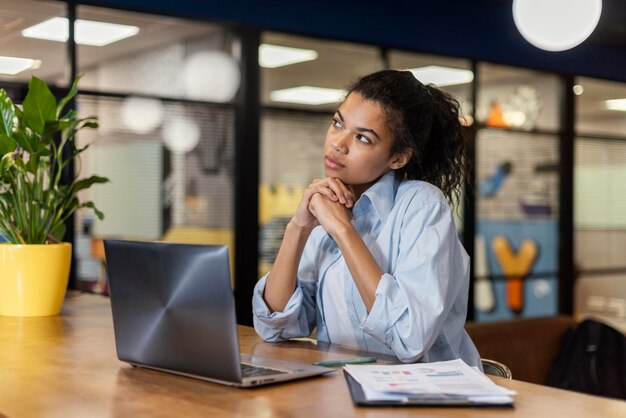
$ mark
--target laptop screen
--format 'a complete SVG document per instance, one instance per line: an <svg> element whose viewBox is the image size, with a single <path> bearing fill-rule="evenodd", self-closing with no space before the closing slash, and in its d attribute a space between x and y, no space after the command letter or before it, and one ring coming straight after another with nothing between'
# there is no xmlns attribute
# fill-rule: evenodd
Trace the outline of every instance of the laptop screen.
<svg viewBox="0 0 626 418"><path fill-rule="evenodd" d="M241 380L240 361L234 301L229 270L228 249L224 246L218 246L111 240L104 240L117 353L120 360L134 364L164 369L216 379L236 382Z"/></svg>

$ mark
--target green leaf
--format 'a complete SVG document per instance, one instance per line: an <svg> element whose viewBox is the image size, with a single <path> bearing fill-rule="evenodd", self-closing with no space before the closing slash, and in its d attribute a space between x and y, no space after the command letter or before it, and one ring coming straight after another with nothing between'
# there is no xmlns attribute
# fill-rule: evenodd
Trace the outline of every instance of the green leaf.
<svg viewBox="0 0 626 418"><path fill-rule="evenodd" d="M87 122L82 125L80 129L85 128L90 128L95 129L99 127L98 123L96 122Z"/></svg>
<svg viewBox="0 0 626 418"><path fill-rule="evenodd" d="M96 208L94 203L90 201L81 204L80 207L84 207L93 209L94 212L99 220L103 220L104 219L104 215L101 211Z"/></svg>
<svg viewBox="0 0 626 418"><path fill-rule="evenodd" d="M8 136L4 133L0 133L0 156L4 156L2 155L15 151L17 144L15 140L15 139L10 136Z"/></svg>
<svg viewBox="0 0 626 418"><path fill-rule="evenodd" d="M17 131L14 134L14 138L19 146L25 150L28 154L32 155L36 155L47 150L52 138L46 136L42 136L30 130L26 130L23 126L19 126Z"/></svg>
<svg viewBox="0 0 626 418"><path fill-rule="evenodd" d="M66 230L67 228L65 223L60 223L60 224L56 226L54 230L50 231L50 235L52 235L57 241L61 241L65 235Z"/></svg>
<svg viewBox="0 0 626 418"><path fill-rule="evenodd" d="M100 184L109 182L109 178L97 176L94 176L76 181L72 186L72 192L75 193L81 190L86 189L90 187L94 184Z"/></svg>
<svg viewBox="0 0 626 418"><path fill-rule="evenodd" d="M7 173L14 164L11 154L4 154L6 155L0 157L0 179L4 179L2 180L5 181L4 178L5 173Z"/></svg>
<svg viewBox="0 0 626 418"><path fill-rule="evenodd" d="M83 74L80 74L74 81L67 95L59 101L56 112L56 118L59 118L64 108L71 99L76 95L78 91L78 87L77 86L80 79L81 77L82 79Z"/></svg>
<svg viewBox="0 0 626 418"><path fill-rule="evenodd" d="M4 89L0 89L0 136L6 136L11 137L13 130L13 121L15 114L15 107Z"/></svg>
<svg viewBox="0 0 626 418"><path fill-rule="evenodd" d="M30 79L28 92L23 104L23 110L27 126L37 133L43 134L45 130L45 125L47 121L52 121L56 119L56 114L57 102L46 83L42 80L34 76Z"/></svg>

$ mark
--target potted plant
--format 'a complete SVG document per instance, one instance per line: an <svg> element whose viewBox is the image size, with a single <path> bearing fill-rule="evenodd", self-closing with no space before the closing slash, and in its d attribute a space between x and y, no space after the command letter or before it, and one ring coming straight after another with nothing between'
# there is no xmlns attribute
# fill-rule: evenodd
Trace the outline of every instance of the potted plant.
<svg viewBox="0 0 626 418"><path fill-rule="evenodd" d="M79 118L73 109L65 110L71 99L76 95L78 78L74 82L69 93L58 102L46 83L35 77L31 77L27 94L21 108L14 104L4 89L0 89L0 234L9 242L0 244L0 315L19 316L45 316L59 314L68 282L72 251L71 244L61 242L66 230L65 221L79 208L91 208L100 220L104 215L90 202L80 202L77 193L97 183L106 183L108 179L96 176L80 179L76 176L68 181L62 181L62 172L74 160L79 167L79 156L87 147L78 148L76 141L76 132L86 128L94 129L98 127L96 117Z"/></svg>

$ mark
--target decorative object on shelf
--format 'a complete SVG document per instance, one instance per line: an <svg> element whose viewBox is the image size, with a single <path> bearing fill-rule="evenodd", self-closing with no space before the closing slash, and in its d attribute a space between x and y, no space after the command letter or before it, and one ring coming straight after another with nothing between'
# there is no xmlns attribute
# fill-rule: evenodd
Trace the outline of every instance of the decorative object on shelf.
<svg viewBox="0 0 626 418"><path fill-rule="evenodd" d="M544 216L549 216L552 214L552 210L550 200L550 195L547 181L543 179L533 179L529 184L528 191L522 198L519 203L522 210L526 215L533 216L541 215Z"/></svg>
<svg viewBox="0 0 626 418"><path fill-rule="evenodd" d="M543 108L543 103L541 95L537 87L527 84L522 84L517 86L509 98L507 99L504 119L508 122L509 126L529 131L535 129Z"/></svg>
<svg viewBox="0 0 626 418"><path fill-rule="evenodd" d="M522 242L518 251L515 254L507 238L503 236L495 236L492 242L492 248L501 266L503 272L506 277L506 299L508 307L516 314L521 314L524 307L523 280L531 271L533 265L537 257L538 251L536 243L532 240L526 239Z"/></svg>
<svg viewBox="0 0 626 418"><path fill-rule="evenodd" d="M491 197L495 196L498 191L501 187L506 177L511 173L512 169L512 163L508 161L505 161L499 164L494 173L480 181L479 187L480 195L483 197Z"/></svg>
<svg viewBox="0 0 626 418"><path fill-rule="evenodd" d="M485 124L487 127L520 129L530 131L536 128L540 116L543 109L543 101L539 89L533 85L527 84L519 84L511 92L504 96L499 100L493 100L488 108L483 108L481 112L486 113Z"/></svg>
<svg viewBox="0 0 626 418"><path fill-rule="evenodd" d="M475 237L475 267L474 274L475 278L474 283L474 305L476 309L482 312L492 312L496 307L496 301L494 293L494 288L490 274L488 265L486 244L484 235L478 234Z"/></svg>
<svg viewBox="0 0 626 418"><path fill-rule="evenodd" d="M69 276L72 250L71 244L61 242L66 230L65 222L78 208L91 208L100 220L104 216L91 201L81 202L78 197L79 192L99 183L107 183L107 178L96 176L80 179L76 176L70 179L63 179L64 172L72 162L78 162L80 154L89 147L78 148L76 133L85 128L93 129L98 127L96 117L78 118L75 109L64 110L77 92L77 78L65 97L58 101L44 81L32 76L29 85L29 89L21 108L14 104L4 89L0 89L0 232L9 242L0 244L0 315L17 316L45 316L58 314L61 308Z"/></svg>
<svg viewBox="0 0 626 418"><path fill-rule="evenodd" d="M508 128L509 126L505 120L501 105L497 101L493 101L490 108L488 115L484 123L489 127Z"/></svg>

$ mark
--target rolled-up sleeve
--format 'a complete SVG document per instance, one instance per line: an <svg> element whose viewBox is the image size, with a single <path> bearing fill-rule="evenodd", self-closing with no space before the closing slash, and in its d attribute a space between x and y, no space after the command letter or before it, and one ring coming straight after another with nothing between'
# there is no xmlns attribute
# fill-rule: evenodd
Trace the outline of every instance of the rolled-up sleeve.
<svg viewBox="0 0 626 418"><path fill-rule="evenodd" d="M451 211L447 205L441 202L436 201L423 204L416 208L409 207L403 218L400 235L398 258L392 274L383 274L376 290L376 298L371 310L360 324L362 330L390 348L402 362L416 362L431 348L441 331L447 315L464 283L466 270L464 265L468 260L458 241Z"/></svg>
<svg viewBox="0 0 626 418"><path fill-rule="evenodd" d="M304 337L310 335L315 327L316 321L317 268L315 262L317 251L317 241L314 230L307 242L298 268L296 288L282 312L271 312L263 298L267 278L271 272L262 277L256 285L253 294L253 321L256 332L264 340L270 342L282 341L295 337Z"/></svg>

